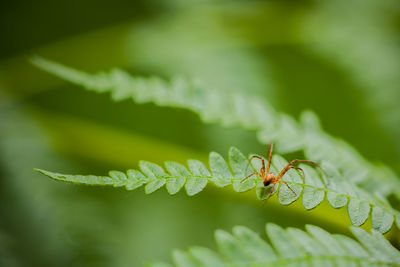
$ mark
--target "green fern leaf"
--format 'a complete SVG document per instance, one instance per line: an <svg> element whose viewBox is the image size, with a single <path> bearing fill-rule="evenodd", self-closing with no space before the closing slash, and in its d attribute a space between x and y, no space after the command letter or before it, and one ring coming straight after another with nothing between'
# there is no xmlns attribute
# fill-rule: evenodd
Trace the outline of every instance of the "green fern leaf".
<svg viewBox="0 0 400 267"><path fill-rule="evenodd" d="M260 236L244 226L237 226L233 228L233 235L221 230L214 232L219 252L214 252L209 249L196 247L190 248L188 252L174 251L172 256L175 266L193 266L197 267L210 266L220 267L237 266L249 267L258 266L363 266L400 266L400 252L396 249L379 233L373 230L372 235L357 227L350 228L360 242L346 236L334 234L333 235L318 227L310 225L306 225L307 232L294 228L283 229L275 224L266 224L266 230L270 243L263 240ZM161 265L150 264L149 267L158 267Z"/></svg>
<svg viewBox="0 0 400 267"><path fill-rule="evenodd" d="M189 249L189 254L203 266L209 266L222 267L224 266L224 262L223 260L218 254L207 248L199 247L193 247Z"/></svg>
<svg viewBox="0 0 400 267"><path fill-rule="evenodd" d="M256 192L259 199L265 199L271 190L271 186L265 187L260 178L253 176L244 182L241 181L250 173L260 169L260 161L254 161L246 173L248 159L236 148L232 147L229 151L228 163L222 156L215 152L210 153L209 161L210 171L204 164L197 160L188 160L188 168L178 163L169 161L165 163L166 171L159 165L145 161L139 163L140 170L129 170L125 173L118 171L110 171L109 176L79 175L68 175L41 170L37 170L51 178L62 181L79 184L112 186L117 187L124 186L128 191L144 186L146 195L152 193L165 185L168 193L172 195L177 193L185 187L187 194L191 196L201 192L210 181L218 187L224 187L231 184L235 192L243 192L257 187ZM373 228L383 233L389 232L395 218L398 220L399 214L387 204L352 185L350 181L345 180L343 176L331 166L323 163L322 166L328 170L329 183L325 182L324 176L309 166L301 165L305 172L304 184L300 174L295 170L290 170L283 178L297 194L292 193L286 186L281 184L275 188L278 193L279 204L287 205L298 200L303 192L303 206L307 209L315 208L327 197L333 208L343 207L348 203L347 210L353 225L360 226L369 218L372 210L372 216ZM285 167L288 163L284 158L275 154L272 159L271 170L277 172ZM337 199L332 199L335 194Z"/></svg>
<svg viewBox="0 0 400 267"><path fill-rule="evenodd" d="M148 267L173 267L172 265L167 263L161 262L153 262L145 265Z"/></svg>
<svg viewBox="0 0 400 267"><path fill-rule="evenodd" d="M384 233L388 231L393 223L394 219L393 214L389 213L385 211L381 208L377 206L373 208L372 214L373 228L379 231L380 232Z"/></svg>
<svg viewBox="0 0 400 267"><path fill-rule="evenodd" d="M183 251L178 250L174 250L176 251L173 251L173 257L175 266L180 267L197 267L198 265L198 264L195 259Z"/></svg>
<svg viewBox="0 0 400 267"><path fill-rule="evenodd" d="M247 159L237 148L233 147L229 150L229 162L233 172L236 178L238 178L238 179L234 180L233 185L234 190L238 192L244 192L249 190L253 188L256 184L257 183L253 180L247 180L243 182L239 179L244 179L242 178L246 177L251 174L250 169L246 174L246 169L248 164Z"/></svg>
<svg viewBox="0 0 400 267"><path fill-rule="evenodd" d="M109 92L114 100L132 99L138 103L154 102L156 105L184 108L192 111L198 114L204 122L219 123L224 126L239 126L245 129L256 131L259 141L267 145L272 139L276 142L277 150L281 153L288 153L303 150L307 158L318 161L328 161L343 172L345 178L350 180L359 187L373 195L377 194L387 197L393 193L400 200L400 180L388 167L378 167L366 161L352 147L340 140L327 135L320 127L316 115L311 112L306 112L301 115L301 123L297 122L288 115L277 113L265 102L255 97L250 97L239 92L227 94L219 91L200 88L181 78L175 78L168 82L155 78L147 78L133 77L123 71L115 69L108 73L101 73L92 75L40 58L34 58L33 63L39 67L64 79L99 93ZM340 194L330 194L328 198L331 203L337 207L346 205L345 198ZM296 200L286 189L279 194L282 202L288 204ZM315 191L307 189L306 194L322 197L322 191ZM228 181L216 176L219 186L228 186ZM317 203L306 200L307 208L311 208ZM302 189L296 186L296 193ZM160 185L162 181L153 182Z"/></svg>
<svg viewBox="0 0 400 267"><path fill-rule="evenodd" d="M222 156L215 152L210 152L209 165L213 176L213 180L216 185L220 187L224 187L231 184L233 176L232 175L227 164Z"/></svg>
<svg viewBox="0 0 400 267"><path fill-rule="evenodd" d="M386 261L399 262L400 258L399 252L394 248L391 245L383 236L376 231L372 230L372 236L360 228L352 227L352 231L356 236L359 241L366 247L368 251L373 257L378 259L382 261Z"/></svg>
<svg viewBox="0 0 400 267"><path fill-rule="evenodd" d="M277 225L273 224L267 224L266 229L268 235L270 239L273 246L277 252L280 258L287 259L302 258L306 256L306 253L293 243L290 238L286 231ZM299 266L306 266L306 262L299 262Z"/></svg>
<svg viewBox="0 0 400 267"><path fill-rule="evenodd" d="M188 160L188 165L190 170L193 175L193 177L189 177L187 178L187 182L185 186L186 191L189 196L192 196L202 191L206 186L208 182L207 178L211 177L211 175L208 170L203 163L197 160Z"/></svg>
<svg viewBox="0 0 400 267"><path fill-rule="evenodd" d="M237 226L233 228L233 232L235 236L239 241L246 254L251 256L254 259L258 261L272 261L278 259L274 251L270 245L263 240L256 234L245 227L241 226Z"/></svg>
<svg viewBox="0 0 400 267"><path fill-rule="evenodd" d="M247 255L237 240L228 233L222 230L217 230L215 233L215 237L216 241L221 253L224 258L229 260L232 264L236 264L238 265L245 264L247 261Z"/></svg>
<svg viewBox="0 0 400 267"><path fill-rule="evenodd" d="M306 209L312 209L319 205L324 199L325 195L325 191L319 188L323 188L323 184L320 178L314 169L313 170L310 166L302 165L301 164L301 168L304 170L305 176L306 184L313 185L313 187L305 187L303 197L303 204Z"/></svg>
<svg viewBox="0 0 400 267"><path fill-rule="evenodd" d="M363 224L368 218L370 210L370 206L367 202L358 200L359 199L351 199L348 208L349 215L353 225L359 226Z"/></svg>
<svg viewBox="0 0 400 267"><path fill-rule="evenodd" d="M186 181L186 177L190 176L190 174L184 166L178 163L174 162L166 162L165 164L167 171L172 175L170 176L174 176L177 178L172 178L167 180L166 186L167 190L171 195L175 194L180 191L180 190L184 185Z"/></svg>

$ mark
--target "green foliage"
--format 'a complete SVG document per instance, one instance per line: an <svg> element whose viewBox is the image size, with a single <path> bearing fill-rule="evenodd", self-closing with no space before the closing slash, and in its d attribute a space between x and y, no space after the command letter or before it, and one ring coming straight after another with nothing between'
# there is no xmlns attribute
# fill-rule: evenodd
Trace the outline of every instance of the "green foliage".
<svg viewBox="0 0 400 267"><path fill-rule="evenodd" d="M258 234L243 226L234 226L233 235L222 230L215 231L215 237L218 248L218 253L207 248L197 247L190 247L187 252L176 250L172 253L173 262L175 267L194 267L211 266L215 267L234 266L347 266L400 266L400 253L378 232L372 229L372 235L357 227L350 228L357 238L358 242L346 236L335 234L331 234L320 228L312 225L306 225L306 232L296 228L289 228L285 230L274 224L266 224L266 231L270 242L263 240ZM150 267L173 266L165 263L155 263L147 265Z"/></svg>
<svg viewBox="0 0 400 267"><path fill-rule="evenodd" d="M110 171L107 176L61 174L38 169L38 171L56 180L78 184L124 187L128 190L133 190L143 186L146 194L150 194L165 186L169 194L173 195L185 188L187 195L192 196L199 193L211 182L218 187L226 187L231 185L235 192L244 192L254 189L259 200L264 200L273 189L281 205L289 205L301 199L306 210L314 209L325 200L334 208L346 208L351 222L354 226L362 226L369 217L372 221L372 236L357 228L353 228L354 233L360 241L361 245L346 237L331 235L323 230L314 226L307 226L308 234L297 229L290 228L286 231L275 225L267 224L267 231L272 247L246 228L238 227L234 229L234 236L222 231L216 231L216 238L220 251L220 255L205 248L191 248L188 253L178 250L173 253L175 266L233 266L306 265L324 266L337 265L361 265L366 266L389 265L397 266L399 262L399 255L381 235L391 230L394 220L400 229L400 214L389 205L388 198L393 195L400 199L400 182L391 170L384 166L378 167L362 158L353 148L341 140L330 136L321 129L316 115L309 111L302 114L299 123L289 116L275 111L266 102L239 92L228 93L204 88L194 84L183 78L174 78L169 83L155 77L150 78L134 77L123 71L115 69L110 72L91 75L36 57L33 62L38 66L64 79L83 86L87 89L101 93L110 92L115 101L131 99L138 103L154 103L161 106L176 107L190 110L198 114L203 121L209 123L218 123L226 127L234 126L255 131L260 142L267 145L273 139L280 154L303 151L307 159L319 162L327 173L327 178L318 170L304 164L300 165L306 175L291 169L283 178L290 186L295 193L283 184L265 187L260 179L256 175L243 182L245 177L261 168L260 161L253 161L250 169L246 170L248 159L237 148L230 148L227 162L222 156L215 152L210 153L208 166L197 160L188 160L187 166L174 162L166 162L164 168L154 163L143 161L139 162L139 170L117 171ZM288 163L282 156L274 155L272 161L272 171L279 173ZM150 266L170 266L164 263L156 263Z"/></svg>
<svg viewBox="0 0 400 267"><path fill-rule="evenodd" d="M360 85L365 101L380 118L380 122L394 135L394 142L398 141L396 137L400 134L400 111L398 103L400 92L398 70L400 66L400 59L397 49L397 30L396 26L398 5L398 1L343 1L339 0L333 5L328 1L320 1L317 7L306 20L302 28L305 38L309 43L312 39L313 45L309 47L320 56L334 62L347 72L353 81ZM340 32L340 34L332 34L332 32ZM360 11L355 14L354 10Z"/></svg>
<svg viewBox="0 0 400 267"><path fill-rule="evenodd" d="M188 160L188 168L176 162L165 162L165 170L159 165L145 161L139 163L140 170L129 170L125 173L118 171L110 171L109 176L79 175L69 175L56 173L43 170L37 170L49 177L61 181L78 184L124 187L128 190L133 190L143 186L146 194L152 193L164 186L171 195L176 194L184 187L189 197L203 191L208 182L212 182L218 187L232 186L235 192L244 192L256 187L256 192L259 199L265 199L272 186L266 188L260 179L253 176L246 181L242 182L245 177L261 167L260 162L254 160L251 167L246 171L248 160L237 148L232 147L229 152L228 164L222 156L215 152L210 152L209 163L209 169L201 162L197 160ZM300 199L301 193L303 193L303 205L307 210L315 208L326 198L333 208L339 208L347 206L349 216L353 225L358 226L364 224L372 212L373 228L383 233L389 231L396 216L397 225L400 229L400 215L387 203L355 186L335 169L331 164L322 162L322 166L328 174L329 178L324 177L320 172L307 165L300 165L304 170L306 177L302 177L296 170L290 170L283 178L297 194L295 194L284 185L280 184L277 190L279 201L282 205L288 205ZM278 174L288 163L284 158L278 155L273 155L271 170Z"/></svg>
<svg viewBox="0 0 400 267"><path fill-rule="evenodd" d="M387 203L400 210L398 177L377 162L384 162L400 173L400 112L398 24L400 2L392 0L312 1L305 6L295 1L137 1L109 3L96 2L96 12L91 12L93 4L61 9L62 3L43 0L25 10L19 5L3 5L1 18L8 26L4 35L12 38L3 44L0 72L0 191L1 200L0 266L137 266L154 259L167 260L166 252L174 248L185 249L194 243L212 249L210 233L217 228L226 230L235 225L245 225L259 234L266 222L303 229L305 224L316 225L332 233L351 234L346 226L363 224L364 229L372 227L381 233L391 229L385 237L399 248L399 230L391 225L400 217ZM267 240L248 241L245 230L227 234L218 230L220 252L216 253L205 248L193 247L188 252L176 251L173 258L182 266L246 266L249 258L257 260L251 265L332 266L394 265L399 253L384 244L384 238L375 232L363 237L362 243L336 242L321 230L310 234L291 228L298 235L293 238L288 231L274 231ZM266 206L255 197L265 198L271 189L255 178L241 184L247 162L239 154L226 156L229 145L238 146L244 153L265 151L265 146L257 145L255 135L263 145L274 139L277 151L287 159L306 158L322 164L329 174L329 181L315 168L305 165L305 186L301 174L293 170L286 178L297 195L282 185ZM93 75L38 59L37 63L78 85L83 85L89 90L65 90L68 83L32 67L26 60L26 51L70 64L83 71L102 70L111 66L128 69L132 74L116 69ZM122 186L118 189L70 186L46 179L31 170L34 166L65 173L103 174L71 177L80 183ZM204 84L180 78L164 79L136 75L145 73L170 77L180 73ZM315 115L310 112L300 113L303 108L310 108L320 115L327 132L322 130ZM349 146L333 136L344 138L365 155L369 163ZM274 172L287 163L278 156L274 160ZM203 154L213 148L225 157L212 152L210 165ZM353 261L343 256L348 250L362 259ZM124 190L131 189L142 187L150 195ZM118 103L110 102L108 94L93 94L94 91L109 93ZM125 170L131 167L138 168L131 173L105 170ZM160 165L150 163L136 164L142 158ZM308 262L298 261L305 252ZM260 163L255 159L253 169L258 170ZM23 22L35 13L28 26ZM152 266L172 266L166 262ZM171 162L163 163L168 158L184 165ZM221 129L220 125L237 129ZM162 187L175 196L171 198ZM202 122L218 124L205 126Z"/></svg>
<svg viewBox="0 0 400 267"><path fill-rule="evenodd" d="M131 99L138 103L152 102L158 105L183 108L190 110L198 114L204 122L212 123L218 123L224 126L237 126L257 132L258 140L265 145L273 139L280 153L289 153L302 150L307 158L318 161L327 161L343 174L344 179L352 182L343 190L359 190L351 188L355 185L375 197L387 199L392 194L400 200L400 181L390 169L384 166L378 167L362 158L351 146L339 139L330 136L321 129L317 117L311 112L304 112L299 123L286 114L276 112L268 103L257 98L239 92L229 93L199 87L182 78L174 78L169 83L155 77L150 78L134 77L119 69L115 69L108 73L101 73L93 75L78 71L41 58L35 58L33 61L35 65L64 79L83 86L87 89L101 93L110 92L114 100ZM345 200L342 196L328 193L328 198L333 206L339 207L345 205ZM363 213L368 212L364 203L351 203L352 210ZM322 191L307 189L310 194L315 194L315 198L322 199ZM354 224L359 224L364 220L365 216L353 220ZM311 208L314 204L311 200L306 200L306 206ZM289 204L292 200L287 200Z"/></svg>

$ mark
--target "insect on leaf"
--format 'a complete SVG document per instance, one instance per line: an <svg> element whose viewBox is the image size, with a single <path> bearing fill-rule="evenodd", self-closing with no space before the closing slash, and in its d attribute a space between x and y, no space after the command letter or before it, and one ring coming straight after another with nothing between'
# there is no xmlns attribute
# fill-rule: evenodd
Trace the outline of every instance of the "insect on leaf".
<svg viewBox="0 0 400 267"><path fill-rule="evenodd" d="M262 179L258 177L247 183L239 184L249 172L261 170L261 160L252 160L252 167L246 174L247 160L237 148L231 148L229 154L229 165L218 153L211 153L209 159L211 172L203 163L197 160L188 160L188 168L176 162L166 162L167 173L159 165L149 162L141 161L139 165L141 171L133 170L128 170L126 174L118 171L109 172L110 176L80 175L70 175L37 170L49 177L60 181L79 184L111 186L118 187L123 186L130 191L141 186L145 186L145 193L150 194L165 185L170 194L174 194L185 188L188 195L193 195L201 192L210 181L214 182L218 187L232 184L236 192L241 192L255 188L257 199L264 200L270 196L271 190L278 191L279 200L282 205L287 205L299 199L301 192L303 191L303 204L306 209L311 209L317 206L326 196L334 209L347 205L348 213L353 225L360 226L372 215L373 227L382 233L389 231L396 217L396 227L399 227L399 217L398 212L391 208L389 204L371 196L366 192L358 188L347 181L336 171L329 170L330 183L325 184L322 180L318 170L312 167L300 165L305 170L307 184L303 184L300 174L297 170L290 170L284 178L297 194L295 195L283 184L279 184L264 186ZM272 167L272 171L276 172L286 166L287 162L281 157L275 155ZM344 184L345 190L341 187L335 189L338 184ZM372 214L369 212L373 206Z"/></svg>

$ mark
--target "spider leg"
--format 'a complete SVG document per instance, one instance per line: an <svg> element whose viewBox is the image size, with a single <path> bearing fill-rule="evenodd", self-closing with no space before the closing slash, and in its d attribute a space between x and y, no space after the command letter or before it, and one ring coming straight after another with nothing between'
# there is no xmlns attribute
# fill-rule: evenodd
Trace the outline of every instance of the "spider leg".
<svg viewBox="0 0 400 267"><path fill-rule="evenodd" d="M249 175L243 179L241 180L241 184L243 182L249 178L254 175L258 175L261 179L261 175L257 172L255 172Z"/></svg>
<svg viewBox="0 0 400 267"><path fill-rule="evenodd" d="M294 160L291 162L292 164L298 162L308 163L313 165L319 168L324 175L328 178L328 176L324 169L318 164L313 161L307 160Z"/></svg>
<svg viewBox="0 0 400 267"><path fill-rule="evenodd" d="M277 182L281 180L280 179L286 174L286 172L290 170L292 166L291 166L293 163L293 161L289 163L279 174L276 179Z"/></svg>
<svg viewBox="0 0 400 267"><path fill-rule="evenodd" d="M250 159L246 167L246 173L247 173L248 168L251 162L254 158L257 158L261 160L262 162L262 166L261 171L260 171L262 175L265 174L265 162L263 158L259 156L253 155Z"/></svg>
<svg viewBox="0 0 400 267"><path fill-rule="evenodd" d="M267 167L267 173L269 173L270 169L272 155L273 149L273 141L271 141L270 146L269 157Z"/></svg>
<svg viewBox="0 0 400 267"><path fill-rule="evenodd" d="M324 173L326 177L328 177L325 171L316 163L312 161L308 160L299 160L295 159L297 160L292 160L281 172L278 176L277 179L278 181L285 175L288 170L290 170L293 164L296 163L300 162L305 163L309 163L316 166Z"/></svg>
<svg viewBox="0 0 400 267"><path fill-rule="evenodd" d="M288 185L286 181L282 180L283 181L278 181L278 183L284 183L297 197L297 195L293 189Z"/></svg>

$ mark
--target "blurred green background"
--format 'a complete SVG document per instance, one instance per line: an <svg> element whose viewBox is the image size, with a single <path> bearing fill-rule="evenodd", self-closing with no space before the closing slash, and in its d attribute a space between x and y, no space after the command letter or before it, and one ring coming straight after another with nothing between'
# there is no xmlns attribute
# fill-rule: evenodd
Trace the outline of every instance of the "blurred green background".
<svg viewBox="0 0 400 267"><path fill-rule="evenodd" d="M85 91L39 70L29 63L30 56L37 55L86 71L95 72L119 66L135 75L169 77L182 74L207 87L222 90L242 91L265 99L275 108L296 118L303 109L312 109L319 115L323 126L329 134L345 139L371 161L386 164L400 174L400 53L399 40L400 2L372 0L332 1L324 0L304 1L208 0L198 1L176 0L57 1L41 0L33 2L17 0L0 3L0 150L0 266L138 266L150 260L167 260L173 247L184 249L191 245L201 245L214 248L212 233L217 228L230 230L233 225L243 224L261 233L266 222L275 222L282 226L302 227L307 223L319 225L332 232L348 234L346 213L323 205L312 212L305 212L302 206L283 207L273 201L264 206L245 194L237 196L210 186L196 197L187 197L183 192L172 198L163 190L147 196L140 190L129 192L122 189L83 187L54 182L32 171L36 167L62 172L105 175L108 170L135 168L140 159L161 163L171 159L183 163L189 158L205 160L212 149L226 156L230 146L236 146L245 153L265 153L266 147L258 143L253 132L203 124L196 115L184 110L158 107L152 104L138 105L130 101L112 102L109 96Z"/></svg>

